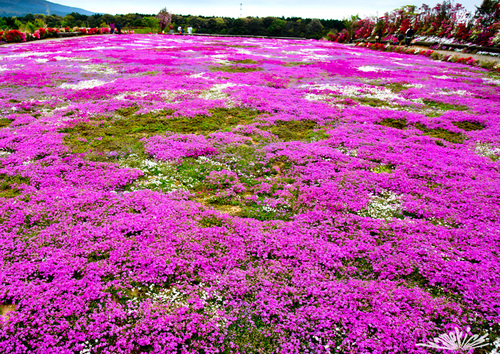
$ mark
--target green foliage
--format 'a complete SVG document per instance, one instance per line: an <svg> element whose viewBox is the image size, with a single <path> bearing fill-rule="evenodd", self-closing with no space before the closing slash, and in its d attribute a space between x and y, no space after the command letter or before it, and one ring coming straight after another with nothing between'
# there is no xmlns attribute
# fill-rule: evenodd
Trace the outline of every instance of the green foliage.
<svg viewBox="0 0 500 354"><path fill-rule="evenodd" d="M391 106L389 103L383 100L377 98L369 97L356 97L352 99L363 105L367 105L373 107L384 107Z"/></svg>
<svg viewBox="0 0 500 354"><path fill-rule="evenodd" d="M17 196L21 194L21 190L17 187L21 184L29 184L31 181L27 178L19 176L13 176L5 174L0 174L0 198L12 198Z"/></svg>
<svg viewBox="0 0 500 354"><path fill-rule="evenodd" d="M226 354L233 353L234 351L228 343L232 343L240 348L242 348L244 353L274 353L279 352L280 348L279 339L268 319L265 320L260 316L256 314L252 314L249 316L242 314L230 324L225 335L225 346L227 349L221 353Z"/></svg>
<svg viewBox="0 0 500 354"><path fill-rule="evenodd" d="M317 126L316 122L309 120L299 120L285 121L277 120L274 126L261 128L266 129L272 133L276 135L281 139L285 141L292 141L303 140L313 136L314 134L314 130Z"/></svg>
<svg viewBox="0 0 500 354"><path fill-rule="evenodd" d="M98 120L80 123L60 131L66 133L65 142L76 153L83 153L91 151L98 151L99 153L118 152L126 155L131 154L143 155L143 145L140 139L148 136L160 134L166 132L206 134L220 130L227 129L240 124L247 124L253 121L260 113L249 109L234 108L230 109L214 109L210 110L211 115L198 115L194 117L172 117L168 115L172 112L160 112L152 114L134 114L139 109L134 106L116 111L119 118L105 118ZM106 159L104 156L97 155L93 158Z"/></svg>
<svg viewBox="0 0 500 354"><path fill-rule="evenodd" d="M231 61L237 64L258 64L258 62L251 59L246 59L242 60L233 60Z"/></svg>
<svg viewBox="0 0 500 354"><path fill-rule="evenodd" d="M456 143L462 143L465 138L462 134L453 132L442 128L431 129L422 124L418 123L414 127L420 130L426 135L437 138L442 139L449 142ZM399 129L404 129L408 128L408 124L406 120L405 120L387 118L378 123L379 124L385 126L394 128ZM469 127L468 123L466 126Z"/></svg>
<svg viewBox="0 0 500 354"><path fill-rule="evenodd" d="M455 105L433 100L428 99L424 99L423 101L426 106L432 108L441 110L446 111L448 110L465 111L469 108L468 107L463 105Z"/></svg>
<svg viewBox="0 0 500 354"><path fill-rule="evenodd" d="M463 143L463 142L465 138L466 137L459 133L452 132L448 130L441 128L432 129L428 128L425 125L418 123L414 126L420 130L426 135L447 141L453 143Z"/></svg>
<svg viewBox="0 0 500 354"><path fill-rule="evenodd" d="M481 130L485 128L485 126L478 122L468 121L461 121L459 122L452 122L452 124L461 129L466 131L470 131Z"/></svg>
<svg viewBox="0 0 500 354"><path fill-rule="evenodd" d="M407 121L402 119L398 119L386 118L377 124L381 125L398 129L406 129L407 127Z"/></svg>
<svg viewBox="0 0 500 354"><path fill-rule="evenodd" d="M390 90L395 93L399 93L403 91L409 89L404 84L400 83L391 83L387 84L382 84L380 85Z"/></svg>
<svg viewBox="0 0 500 354"><path fill-rule="evenodd" d="M71 15L66 15L63 19L61 23L61 26L64 27L70 27L70 28L75 26L76 25L75 18L70 14Z"/></svg>
<svg viewBox="0 0 500 354"><path fill-rule="evenodd" d="M496 67L498 63L495 61L488 61L482 60L479 62L479 66L484 69L490 70L494 70Z"/></svg>
<svg viewBox="0 0 500 354"><path fill-rule="evenodd" d="M324 34L324 27L319 19L313 19L306 27L306 32L309 38L311 38L320 39Z"/></svg>
<svg viewBox="0 0 500 354"><path fill-rule="evenodd" d="M223 65L219 66L213 66L209 69L213 72L223 72L240 73L251 72L260 71L263 69L259 67L248 67L232 65Z"/></svg>
<svg viewBox="0 0 500 354"><path fill-rule="evenodd" d="M124 15L96 14L90 16L78 14L73 12L65 17L54 15L47 16L39 15L28 15L18 18L14 17L5 19L0 18L0 28L18 29L31 21L37 29L45 25L35 22L35 18L41 20L49 27L99 27L103 24L120 23L124 29L133 28L138 33L145 33L168 29L169 24L175 24L175 28L180 25L184 27L191 24L195 32L205 33L218 34L231 34L267 36L287 36L313 38L320 38L330 30L334 29L338 31L344 28L342 21L336 20L327 20L292 18L283 18L267 17L263 18L255 17L239 18L217 17L208 17L185 15L175 15L163 10L157 15L128 14ZM158 21L151 20L153 18Z"/></svg>
<svg viewBox="0 0 500 354"><path fill-rule="evenodd" d="M271 25L269 26L268 30L270 35L284 35L283 32L286 26L286 21L278 18L275 18Z"/></svg>
<svg viewBox="0 0 500 354"><path fill-rule="evenodd" d="M12 122L12 120L7 118L0 118L0 128L3 128L9 126Z"/></svg>
<svg viewBox="0 0 500 354"><path fill-rule="evenodd" d="M378 173L392 173L394 166L392 165L379 165L373 169L373 172Z"/></svg>
<svg viewBox="0 0 500 354"><path fill-rule="evenodd" d="M160 29L159 22L160 22L158 18L150 16L151 17L144 17L143 19L143 23L145 23L147 27L148 27L156 31Z"/></svg>
<svg viewBox="0 0 500 354"><path fill-rule="evenodd" d="M38 19L35 19L34 24L36 28L37 29L42 28L46 26L46 24L44 20L45 19L40 18L36 18Z"/></svg>

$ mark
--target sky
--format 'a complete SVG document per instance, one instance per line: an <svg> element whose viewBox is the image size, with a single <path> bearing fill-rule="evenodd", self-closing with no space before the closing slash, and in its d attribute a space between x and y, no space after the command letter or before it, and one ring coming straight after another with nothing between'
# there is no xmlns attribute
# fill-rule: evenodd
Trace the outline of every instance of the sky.
<svg viewBox="0 0 500 354"><path fill-rule="evenodd" d="M51 0L49 1L64 5L82 8L86 10L100 13L119 14L135 13L150 14L155 14L165 7L173 14L230 17L236 18L250 16L264 17L269 16L275 16L329 19L342 19L357 14L363 18L369 16L381 15L385 12L410 4L420 6L422 2L403 0L352 0L348 1L328 0L205 0L185 0L173 2L169 2L162 0L86 0ZM458 2L472 12L481 4L482 0L463 0ZM424 1L427 5L432 6L443 1L433 0L431 1Z"/></svg>

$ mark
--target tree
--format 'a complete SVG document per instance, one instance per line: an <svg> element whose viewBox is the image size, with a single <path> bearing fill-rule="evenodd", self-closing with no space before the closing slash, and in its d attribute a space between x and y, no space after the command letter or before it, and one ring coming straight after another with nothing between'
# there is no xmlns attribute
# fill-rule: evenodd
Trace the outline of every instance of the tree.
<svg viewBox="0 0 500 354"><path fill-rule="evenodd" d="M34 24L37 29L46 27L46 25L43 19L39 18L37 18L36 20L35 18Z"/></svg>
<svg viewBox="0 0 500 354"><path fill-rule="evenodd" d="M318 39L322 37L323 33L324 26L321 23L319 19L313 19L306 27L306 32L309 38L313 38Z"/></svg>
<svg viewBox="0 0 500 354"><path fill-rule="evenodd" d="M343 22L344 25L349 37L347 41L351 41L353 39L354 39L355 30L355 26L356 22L360 20L360 17L357 15L351 15L350 18L344 19Z"/></svg>
<svg viewBox="0 0 500 354"><path fill-rule="evenodd" d="M253 35L261 35L265 34L265 29L263 23L263 21L259 18L251 18L248 23L248 31Z"/></svg>
<svg viewBox="0 0 500 354"><path fill-rule="evenodd" d="M286 26L286 21L278 18L275 18L270 26L269 26L268 30L271 35L282 35L284 30Z"/></svg>
<svg viewBox="0 0 500 354"><path fill-rule="evenodd" d="M156 17L145 17L144 19L143 17L143 21L147 26L147 27L151 28L152 31L156 30L157 27L158 29L159 21Z"/></svg>
<svg viewBox="0 0 500 354"><path fill-rule="evenodd" d="M158 20L158 24L160 28L161 32L163 32L170 24L172 20L172 14L167 11L167 8L163 8L158 14L156 17Z"/></svg>
<svg viewBox="0 0 500 354"><path fill-rule="evenodd" d="M71 15L67 15L63 18L62 25L64 27L73 27L75 24L75 18Z"/></svg>
<svg viewBox="0 0 500 354"><path fill-rule="evenodd" d="M5 20L1 17L0 18L0 30L5 29L7 28L7 24Z"/></svg>
<svg viewBox="0 0 500 354"><path fill-rule="evenodd" d="M476 7L476 11L475 16L476 19L481 19L483 25L487 27L493 24L493 23L500 22L500 0L483 0L483 1L480 7Z"/></svg>

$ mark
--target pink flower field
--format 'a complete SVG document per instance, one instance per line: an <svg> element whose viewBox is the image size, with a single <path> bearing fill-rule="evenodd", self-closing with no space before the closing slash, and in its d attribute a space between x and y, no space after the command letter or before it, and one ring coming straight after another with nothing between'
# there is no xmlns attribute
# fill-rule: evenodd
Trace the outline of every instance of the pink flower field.
<svg viewBox="0 0 500 354"><path fill-rule="evenodd" d="M500 76L479 68L321 41L143 35L89 37L0 47L0 310L0 353L450 353L416 345L456 329L486 337L489 344L475 353L491 352L500 334Z"/></svg>

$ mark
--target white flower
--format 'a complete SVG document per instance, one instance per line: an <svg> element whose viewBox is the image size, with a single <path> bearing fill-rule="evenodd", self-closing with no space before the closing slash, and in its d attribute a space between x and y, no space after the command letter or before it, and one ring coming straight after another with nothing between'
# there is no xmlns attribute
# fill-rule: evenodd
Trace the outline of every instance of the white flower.
<svg viewBox="0 0 500 354"><path fill-rule="evenodd" d="M423 344L419 343L417 346L427 347L431 348L449 350L455 350L453 351L463 350L467 351L473 349L483 347L489 345L486 341L488 335L486 334L480 337L479 335L473 335L469 337L467 333L463 332L457 328L455 328L455 332L446 333L434 338L432 343L430 340L427 344Z"/></svg>

